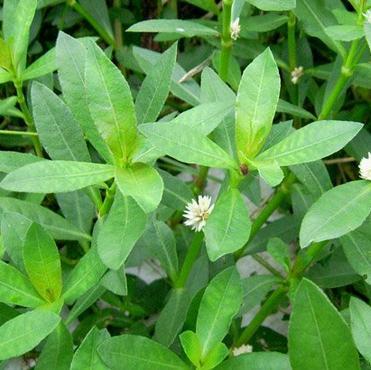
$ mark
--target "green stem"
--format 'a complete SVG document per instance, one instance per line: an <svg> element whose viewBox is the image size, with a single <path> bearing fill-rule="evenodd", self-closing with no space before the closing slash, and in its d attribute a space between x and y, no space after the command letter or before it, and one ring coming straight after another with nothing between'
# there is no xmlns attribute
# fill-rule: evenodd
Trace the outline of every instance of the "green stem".
<svg viewBox="0 0 371 370"><path fill-rule="evenodd" d="M169 3L170 8L173 10L174 14L174 18L178 18L178 0L170 0Z"/></svg>
<svg viewBox="0 0 371 370"><path fill-rule="evenodd" d="M194 263L200 253L203 242L204 236L203 232L195 232L194 237L185 257L182 268L180 272L177 280L175 284L175 288L183 288L186 283Z"/></svg>
<svg viewBox="0 0 371 370"><path fill-rule="evenodd" d="M295 27L296 29L296 18L293 12L289 12L288 24L288 51L289 65L290 71L294 70L297 66L296 42Z"/></svg>
<svg viewBox="0 0 371 370"><path fill-rule="evenodd" d="M108 44L114 48L115 48L115 41L113 37L99 24L95 18L91 16L89 12L87 12L85 8L78 3L78 2L74 0L70 1L67 3L84 18L85 18L88 23L93 27L104 41Z"/></svg>
<svg viewBox="0 0 371 370"><path fill-rule="evenodd" d="M252 255L252 258L265 268L266 270L270 272L277 277L281 279L284 279L284 277L281 273L280 271L279 271L268 262L262 257L257 254L253 254L255 255Z"/></svg>
<svg viewBox="0 0 371 370"><path fill-rule="evenodd" d="M39 135L35 132L26 131L22 131L4 130L0 130L0 134L12 135L27 136L36 137Z"/></svg>
<svg viewBox="0 0 371 370"><path fill-rule="evenodd" d="M232 1L223 0L223 4L222 25L221 50L219 71L219 75L223 81L226 81L228 77L228 71L231 52L233 44L231 36L231 29L230 31L231 23L231 19Z"/></svg>
<svg viewBox="0 0 371 370"><path fill-rule="evenodd" d="M108 190L107 189L106 196L102 205L99 209L98 214L100 218L101 218L106 215L109 211L113 203L114 197L116 190L116 183L114 182Z"/></svg>
<svg viewBox="0 0 371 370"><path fill-rule="evenodd" d="M194 186L194 191L195 195L197 195L201 194L205 187L207 179L209 168L205 166L199 166L199 172L197 178L195 179Z"/></svg>

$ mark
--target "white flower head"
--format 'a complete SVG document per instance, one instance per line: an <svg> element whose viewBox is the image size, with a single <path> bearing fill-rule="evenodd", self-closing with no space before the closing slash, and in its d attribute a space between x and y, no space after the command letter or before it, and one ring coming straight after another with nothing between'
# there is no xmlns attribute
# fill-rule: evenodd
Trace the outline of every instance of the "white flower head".
<svg viewBox="0 0 371 370"><path fill-rule="evenodd" d="M239 17L232 22L230 27L231 37L233 40L237 40L239 36L241 29L239 21Z"/></svg>
<svg viewBox="0 0 371 370"><path fill-rule="evenodd" d="M360 176L362 179L369 180L371 181L371 152L369 152L368 155L368 157L364 157L360 162L359 167L360 172Z"/></svg>
<svg viewBox="0 0 371 370"><path fill-rule="evenodd" d="M214 204L211 204L211 196L203 196L199 195L197 203L194 199L186 205L186 209L183 215L187 220L185 221L185 225L190 226L194 230L198 232L202 230L206 226L206 222L214 207Z"/></svg>
<svg viewBox="0 0 371 370"><path fill-rule="evenodd" d="M302 77L304 73L304 69L301 65L300 67L296 67L292 70L291 75L291 81L293 84L297 84L301 76Z"/></svg>
<svg viewBox="0 0 371 370"><path fill-rule="evenodd" d="M247 345L241 345L243 346L233 348L233 350L232 351L234 356L239 356L239 355L247 353L251 353L253 351L253 347L251 345L245 344Z"/></svg>
<svg viewBox="0 0 371 370"><path fill-rule="evenodd" d="M367 13L363 13L364 17L365 17L365 21L370 24L371 24L371 9L369 9L365 12Z"/></svg>

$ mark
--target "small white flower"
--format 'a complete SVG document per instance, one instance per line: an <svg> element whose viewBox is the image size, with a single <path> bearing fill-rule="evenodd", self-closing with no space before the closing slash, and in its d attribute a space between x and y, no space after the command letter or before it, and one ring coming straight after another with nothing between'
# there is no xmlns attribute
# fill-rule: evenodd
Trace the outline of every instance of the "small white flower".
<svg viewBox="0 0 371 370"><path fill-rule="evenodd" d="M203 196L199 195L197 203L194 199L186 205L186 210L183 215L187 220L185 221L185 225L190 226L192 230L201 231L205 226L208 218L214 207L214 204L211 204L211 196Z"/></svg>
<svg viewBox="0 0 371 370"><path fill-rule="evenodd" d="M237 18L231 23L230 30L231 34L231 38L234 40L237 40L239 36L241 29L239 22L239 18Z"/></svg>
<svg viewBox="0 0 371 370"><path fill-rule="evenodd" d="M365 12L367 13L363 13L364 17L365 17L365 21L370 24L371 24L371 9L370 9Z"/></svg>
<svg viewBox="0 0 371 370"><path fill-rule="evenodd" d="M241 345L243 346L236 348L238 347L233 348L232 352L235 357L241 355L241 354L250 353L253 351L253 347L251 345L245 344L247 345Z"/></svg>
<svg viewBox="0 0 371 370"><path fill-rule="evenodd" d="M304 73L304 69L301 65L300 67L295 67L293 71L292 69L291 76L291 81L293 84L297 84L301 76L302 77Z"/></svg>
<svg viewBox="0 0 371 370"><path fill-rule="evenodd" d="M371 182L371 152L369 152L368 155L368 157L364 157L361 161L359 165L360 175L361 178L366 180L370 180Z"/></svg>

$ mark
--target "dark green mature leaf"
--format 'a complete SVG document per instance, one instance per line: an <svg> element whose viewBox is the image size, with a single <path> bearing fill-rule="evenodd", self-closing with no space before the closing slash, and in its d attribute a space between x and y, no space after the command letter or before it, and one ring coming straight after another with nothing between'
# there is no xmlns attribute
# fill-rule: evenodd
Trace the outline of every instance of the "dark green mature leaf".
<svg viewBox="0 0 371 370"><path fill-rule="evenodd" d="M351 328L353 337L359 351L362 355L365 358L371 363L371 307L364 302L354 297L352 297L350 301L350 306Z"/></svg>
<svg viewBox="0 0 371 370"><path fill-rule="evenodd" d="M164 186L162 179L158 172L151 166L141 163L136 163L131 166L123 168L117 168L115 177L117 185L123 196L129 196L133 197L140 207L147 213L154 211L157 207L161 200Z"/></svg>
<svg viewBox="0 0 371 370"><path fill-rule="evenodd" d="M65 370L70 370L71 363L73 354L73 343L71 334L63 323L60 323L54 331L48 337L44 347L38 360L36 365L35 370L48 370L52 369Z"/></svg>
<svg viewBox="0 0 371 370"><path fill-rule="evenodd" d="M40 342L56 328L60 321L60 317L53 312L43 309L37 309L18 316L2 325L0 328L0 360L2 360L14 357L19 356L29 351L39 344Z"/></svg>
<svg viewBox="0 0 371 370"><path fill-rule="evenodd" d="M155 122L162 109L170 90L171 78L176 60L177 50L177 44L175 44L165 52L164 52L153 68L146 77L143 82L136 98L135 105L138 123Z"/></svg>
<svg viewBox="0 0 371 370"><path fill-rule="evenodd" d="M280 89L280 79L277 66L273 56L270 50L266 48L266 51L257 57L245 70L242 77L236 99L236 133L237 151L239 159L242 163L246 163L246 158L253 158L259 151L262 147L271 129L273 119L278 101Z"/></svg>
<svg viewBox="0 0 371 370"><path fill-rule="evenodd" d="M281 26L286 23L287 23L288 17L284 15L272 13L266 13L268 14L247 17L240 20L241 27L241 31L240 35L243 36L249 32L267 32L275 29Z"/></svg>
<svg viewBox="0 0 371 370"><path fill-rule="evenodd" d="M113 177L115 170L113 166L100 164L70 161L50 161L47 160L27 165L16 170L7 175L0 184L1 187L7 190L22 192L40 193L65 192L77 190L92 185L101 183Z"/></svg>
<svg viewBox="0 0 371 370"><path fill-rule="evenodd" d="M250 219L248 214L248 210L240 193L237 189L231 189L220 196L215 205L215 207L208 219L204 230L207 250L210 260L214 261L226 254L234 252L242 247L248 240L250 234L251 224Z"/></svg>
<svg viewBox="0 0 371 370"><path fill-rule="evenodd" d="M218 343L223 340L228 331L233 318L239 312L242 301L242 289L239 274L235 267L230 267L221 272L211 281L206 289L202 298L197 318L196 329L196 333L200 339L202 349L201 358L205 359L214 346Z"/></svg>
<svg viewBox="0 0 371 370"><path fill-rule="evenodd" d="M181 360L177 356L177 355L162 345L145 337L134 335L121 335L109 339L103 342L98 348L98 352L106 365L113 370L119 370L123 368L131 369L144 370L152 368L157 370L178 369L188 369L188 366Z"/></svg>
<svg viewBox="0 0 371 370"><path fill-rule="evenodd" d="M45 303L36 291L28 279L14 267L0 260L0 301L7 304L24 306L27 307L36 307L41 305Z"/></svg>
<svg viewBox="0 0 371 370"><path fill-rule="evenodd" d="M260 9L266 11L280 11L294 9L296 5L296 0L246 0L246 1Z"/></svg>
<svg viewBox="0 0 371 370"><path fill-rule="evenodd" d="M364 180L360 180L347 183L336 187L323 194L313 205L305 216L302 223L300 231L300 244L302 248L306 247L312 242L317 242L337 238L344 235L360 226L371 212L371 183Z"/></svg>
<svg viewBox="0 0 371 370"><path fill-rule="evenodd" d="M90 113L96 125L101 136L109 146L115 156L117 162L120 164L126 163L129 159L136 145L137 140L136 117L134 105L131 94L130 88L121 72L110 60L99 47L92 42L89 43L89 51L87 56L85 74L87 95Z"/></svg>
<svg viewBox="0 0 371 370"><path fill-rule="evenodd" d="M359 369L359 363L358 354L354 345L350 330L342 317L322 291L315 284L304 278L298 287L294 298L292 314L290 319L289 332L289 351L290 361L293 369L307 370L318 370Z"/></svg>
<svg viewBox="0 0 371 370"><path fill-rule="evenodd" d="M54 241L51 237L42 227L35 223L30 226L30 227L27 233L23 250L24 264L26 271L34 287L45 300L52 302L59 298L62 290L62 274L60 258L57 247Z"/></svg>
<svg viewBox="0 0 371 370"><path fill-rule="evenodd" d="M120 192L116 192L115 200L109 213L99 233L97 243L99 256L107 267L116 270L122 266L137 241L144 232L146 224L146 215L131 197L123 197Z"/></svg>

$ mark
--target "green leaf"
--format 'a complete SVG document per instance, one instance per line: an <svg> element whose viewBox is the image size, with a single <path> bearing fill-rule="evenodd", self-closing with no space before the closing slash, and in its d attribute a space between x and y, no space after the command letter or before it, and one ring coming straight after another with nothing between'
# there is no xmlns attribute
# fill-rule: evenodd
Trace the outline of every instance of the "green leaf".
<svg viewBox="0 0 371 370"><path fill-rule="evenodd" d="M224 362L214 370L247 370L245 369L254 370L291 370L291 368L288 356L286 354L275 352L255 352L257 353L252 353L240 355L234 358L232 358Z"/></svg>
<svg viewBox="0 0 371 370"><path fill-rule="evenodd" d="M113 177L115 172L113 166L100 164L70 161L50 161L46 160L27 165L12 172L6 176L0 184L1 187L7 190L22 192L41 193L51 193L66 192L81 189L88 186L101 183Z"/></svg>
<svg viewBox="0 0 371 370"><path fill-rule="evenodd" d="M113 163L113 156L108 146L101 137L95 124L91 117L88 104L88 99L86 91L85 63L87 52L81 41L77 40L62 32L58 34L56 50L59 80L61 84L63 92L63 97L71 110L75 118L79 123L87 138L106 162Z"/></svg>
<svg viewBox="0 0 371 370"><path fill-rule="evenodd" d="M359 369L359 363L358 354L354 346L350 330L342 317L324 293L314 284L307 279L303 279L298 288L295 294L289 328L289 351L290 361L293 369L307 370L318 370Z"/></svg>
<svg viewBox="0 0 371 370"><path fill-rule="evenodd" d="M223 340L228 331L233 318L239 311L242 301L242 289L239 274L235 267L230 267L220 273L210 282L203 295L198 313L196 327L196 333L200 339L202 347L202 353L201 358L205 359L212 348L219 342Z"/></svg>
<svg viewBox="0 0 371 370"><path fill-rule="evenodd" d="M183 37L206 36L217 36L220 34L215 30L213 29L193 21L177 19L156 19L154 20L150 20L139 22L128 28L125 32L152 32L156 33L159 32L170 33L174 33L179 35Z"/></svg>
<svg viewBox="0 0 371 370"><path fill-rule="evenodd" d="M371 51L371 24L370 24L367 22L365 22L364 25L364 31L369 48Z"/></svg>
<svg viewBox="0 0 371 370"><path fill-rule="evenodd" d="M42 159L33 155L29 153L25 153L8 151L0 151L0 172L8 173L13 171L18 168L35 162L42 161Z"/></svg>
<svg viewBox="0 0 371 370"><path fill-rule="evenodd" d="M7 304L14 305L18 305L28 307L36 307L41 305L46 302L44 302L27 278L15 268L8 264L0 260L0 301Z"/></svg>
<svg viewBox="0 0 371 370"><path fill-rule="evenodd" d="M203 369L208 370L213 369L226 358L229 354L229 350L225 344L223 343L217 343L209 352L206 358L203 362L202 370Z"/></svg>
<svg viewBox="0 0 371 370"><path fill-rule="evenodd" d="M270 49L267 49L251 62L248 67L244 70L238 91L236 101L236 139L238 156L241 162L245 163L247 158L253 158L259 151L262 147L271 129L274 116L278 101L280 89L280 79L278 69L275 61Z"/></svg>
<svg viewBox="0 0 371 370"><path fill-rule="evenodd" d="M235 252L245 245L249 238L251 228L251 224L248 213L248 210L240 193L237 189L231 189L220 196L215 205L215 207L208 219L204 230L208 255L211 261L214 261L226 254Z"/></svg>
<svg viewBox="0 0 371 370"><path fill-rule="evenodd" d="M325 31L329 37L335 40L348 42L351 41L361 38L364 36L364 32L362 26L356 25L333 25L335 26L330 26L325 29Z"/></svg>
<svg viewBox="0 0 371 370"><path fill-rule="evenodd" d="M136 145L137 140L136 117L134 105L131 94L130 88L121 72L110 60L99 47L90 41L85 73L87 97L89 104L89 110L101 136L109 146L119 164L127 163Z"/></svg>
<svg viewBox="0 0 371 370"><path fill-rule="evenodd" d="M29 66L26 69L22 75L22 78L24 81L38 78L45 75L53 72L57 69L56 60L56 52L55 48L52 48L43 55Z"/></svg>
<svg viewBox="0 0 371 370"><path fill-rule="evenodd" d="M113 370L117 370L125 368L132 369L150 369L152 368L157 370L178 369L188 369L188 366L171 351L162 345L145 337L134 335L121 335L109 339L104 342L98 348L98 352L106 365Z"/></svg>
<svg viewBox="0 0 371 370"><path fill-rule="evenodd" d="M98 346L102 344L106 340L110 337L107 329L99 330L94 326L86 336L79 347L76 351L73 358L71 366L71 370L108 370L108 367L104 365L103 361L100 358L97 351Z"/></svg>
<svg viewBox="0 0 371 370"><path fill-rule="evenodd" d="M114 270L118 269L123 265L135 244L145 230L146 222L146 215L143 211L131 197L123 197L120 192L117 192L111 209L98 235L98 252L100 257L106 266Z"/></svg>
<svg viewBox="0 0 371 370"><path fill-rule="evenodd" d="M296 0L245 0L248 2L258 8L265 11L282 11L287 10L294 9L296 5Z"/></svg>
<svg viewBox="0 0 371 370"><path fill-rule="evenodd" d="M52 312L44 309L37 309L20 315L9 321L0 327L0 360L2 360L14 357L19 356L31 350L35 347L47 336L55 329L61 320L59 316Z"/></svg>
<svg viewBox="0 0 371 370"><path fill-rule="evenodd" d="M208 138L202 135L195 130L190 130L188 126L183 124L173 125L170 123L161 125L153 124L140 125L140 130L150 141L155 146L174 158L187 163L195 163L209 167L228 168L236 166L234 160L223 150Z"/></svg>
<svg viewBox="0 0 371 370"><path fill-rule="evenodd" d="M258 169L259 174L267 184L273 187L276 186L281 183L284 178L284 174L278 163L274 160L270 161L259 161L259 156L256 161L250 161L253 165L255 167Z"/></svg>
<svg viewBox="0 0 371 370"><path fill-rule="evenodd" d="M43 146L51 158L57 160L64 160L90 162L90 156L80 127L73 117L72 113L60 98L44 85L34 81L31 92L33 112L35 123L40 140Z"/></svg>
<svg viewBox="0 0 371 370"><path fill-rule="evenodd" d="M290 103L281 99L279 99L277 106L277 112L283 113L287 113L295 117L314 120L316 119L314 115L308 111L303 108L296 105Z"/></svg>
<svg viewBox="0 0 371 370"><path fill-rule="evenodd" d="M245 18L241 19L240 23L241 27L241 31L240 35L243 36L249 32L266 32L274 30L286 23L287 23L288 17L284 15L272 13L268 13L263 15L252 16ZM246 30L246 32L243 31Z"/></svg>
<svg viewBox="0 0 371 370"><path fill-rule="evenodd" d="M163 187L164 187L162 179L158 172L153 168L148 165L141 163L135 163L129 167L121 168L117 168L115 178L118 187L123 196L132 196L138 204L143 210L144 212L149 213L155 210L162 199Z"/></svg>
<svg viewBox="0 0 371 370"><path fill-rule="evenodd" d="M54 331L49 335L38 360L36 365L35 370L48 370L52 369L65 370L70 370L71 363L73 354L73 343L71 334L63 323L60 323Z"/></svg>
<svg viewBox="0 0 371 370"><path fill-rule="evenodd" d="M127 280L124 267L118 270L109 270L103 277L100 283L101 285L111 292L112 292L117 295L125 296L128 295L128 291Z"/></svg>
<svg viewBox="0 0 371 370"><path fill-rule="evenodd" d="M185 353L190 360L196 367L200 367L201 353L201 344L197 334L196 334L190 330L183 332L179 337L182 346Z"/></svg>
<svg viewBox="0 0 371 370"><path fill-rule="evenodd" d="M175 44L163 53L153 68L146 77L143 82L136 98L135 105L138 122L138 124L156 121L161 111L169 93L171 82L171 78L176 60L177 50L177 44Z"/></svg>
<svg viewBox="0 0 371 370"><path fill-rule="evenodd" d="M34 287L46 301L53 302L59 298L62 290L62 277L61 264L57 247L54 241L51 237L42 227L35 223L30 226L30 227L27 233L23 250L24 264L26 271Z"/></svg>
<svg viewBox="0 0 371 370"><path fill-rule="evenodd" d="M4 197L0 197L0 210L3 212L14 212L20 214L29 220L39 224L53 236L53 238L60 240L91 240L90 235L85 233L79 229L62 217L48 209L37 204L13 198Z"/></svg>
<svg viewBox="0 0 371 370"><path fill-rule="evenodd" d="M323 194L313 205L305 216L302 223L300 231L300 244L302 248L307 247L310 243L333 239L344 235L360 226L371 212L371 183L364 180L360 180L347 183L336 187Z"/></svg>
<svg viewBox="0 0 371 370"><path fill-rule="evenodd" d="M371 307L364 302L354 297L351 297L350 304L351 329L354 340L359 351L365 359L369 362L371 362Z"/></svg>
<svg viewBox="0 0 371 370"><path fill-rule="evenodd" d="M291 261L289 246L285 243L279 238L272 238L269 242L267 248L267 252L272 256L275 261L283 267L284 267L287 272L288 272L290 267Z"/></svg>
<svg viewBox="0 0 371 370"><path fill-rule="evenodd" d="M12 67L12 59L11 52L9 48L9 46L0 36L0 67L6 69L7 71L11 71Z"/></svg>
<svg viewBox="0 0 371 370"><path fill-rule="evenodd" d="M346 145L362 128L362 124L356 122L346 121L317 121L297 130L277 144L260 154L256 159L258 161L270 161L275 160L280 166L284 166L315 161L338 151Z"/></svg>

